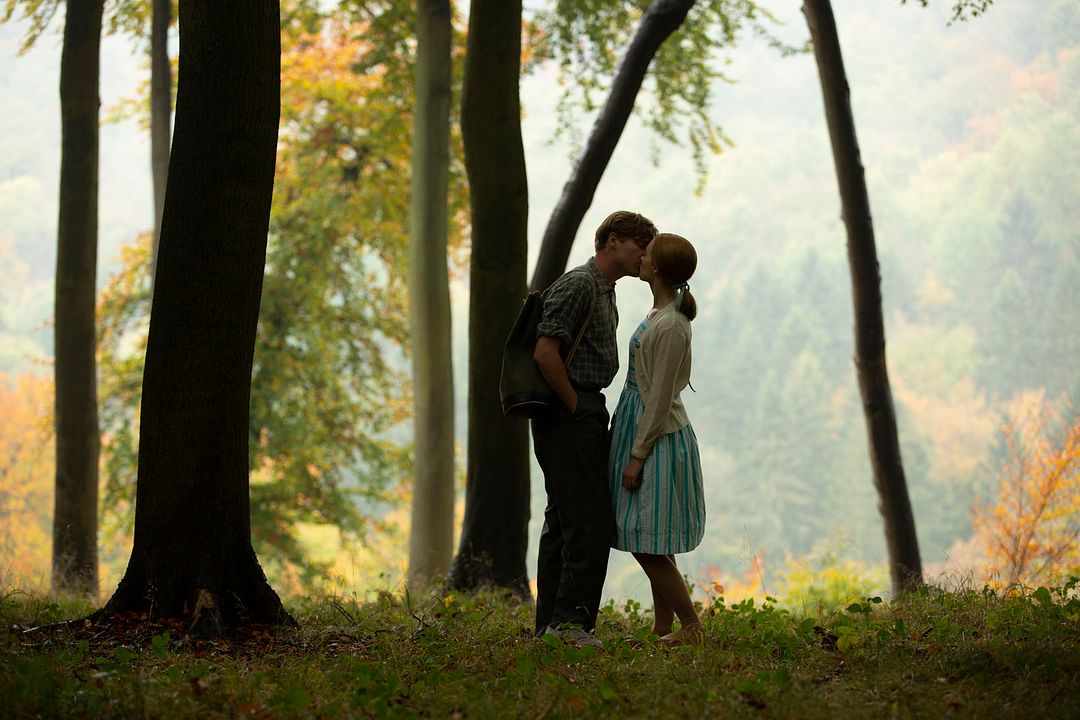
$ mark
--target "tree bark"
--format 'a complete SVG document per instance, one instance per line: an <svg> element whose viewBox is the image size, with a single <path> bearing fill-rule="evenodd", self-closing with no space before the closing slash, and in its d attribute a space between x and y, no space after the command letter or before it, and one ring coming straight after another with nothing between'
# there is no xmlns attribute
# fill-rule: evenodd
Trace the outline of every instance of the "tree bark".
<svg viewBox="0 0 1080 720"><path fill-rule="evenodd" d="M648 8L621 62L605 104L595 122L581 157L577 161L547 224L542 240L540 252L530 285L530 290L542 290L563 274L579 226L592 201L597 187L626 125L651 61L667 38L681 26L696 0L655 0Z"/></svg>
<svg viewBox="0 0 1080 720"><path fill-rule="evenodd" d="M855 364L868 431L869 453L884 526L894 595L922 584L922 568L914 521L902 463L894 407L887 372L879 269L868 197L850 102L850 95L830 0L805 0L802 9L808 23L819 73L847 235L847 247L853 294L855 328Z"/></svg>
<svg viewBox="0 0 1080 720"><path fill-rule="evenodd" d="M526 423L505 418L502 412L498 389L503 344L526 292L527 192L519 94L522 0L471 0L462 106L462 128L472 216L472 251L470 267L468 447L465 517L458 551L448 577L453 588L473 589L489 585L509 588L522 596L531 598L525 565L529 512L528 430Z"/></svg>
<svg viewBox="0 0 1080 720"><path fill-rule="evenodd" d="M151 66L150 111L151 158L155 215L154 233L151 257L151 279L156 268L170 152L170 127L172 95L172 81L168 50L168 36L171 23L172 0L153 0L150 44Z"/></svg>
<svg viewBox="0 0 1080 720"><path fill-rule="evenodd" d="M60 89L62 134L55 303L55 384L56 466L52 568L53 588L58 591L97 595L97 524L99 437L96 384L95 320L99 147L99 71L103 0L68 0L62 50Z"/></svg>
<svg viewBox="0 0 1080 720"><path fill-rule="evenodd" d="M417 0L417 46L410 219L410 287L414 392L414 478L408 579L411 587L418 588L447 573L453 550L454 490L454 422L450 300L447 264L449 146L451 94L451 10L449 0Z"/></svg>
<svg viewBox="0 0 1080 720"><path fill-rule="evenodd" d="M103 614L133 610L161 616L190 616L195 634L219 634L226 622L292 623L258 563L250 541L248 457L250 382L273 185L280 100L280 39L278 2L182 0L179 13L180 57L176 120L144 372L134 542L127 571Z"/></svg>

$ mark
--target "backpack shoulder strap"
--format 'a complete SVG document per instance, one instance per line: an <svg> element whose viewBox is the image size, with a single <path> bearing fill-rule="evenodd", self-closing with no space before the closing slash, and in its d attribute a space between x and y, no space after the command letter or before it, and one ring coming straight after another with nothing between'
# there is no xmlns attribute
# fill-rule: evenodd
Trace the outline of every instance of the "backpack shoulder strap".
<svg viewBox="0 0 1080 720"><path fill-rule="evenodd" d="M590 321L595 304L595 291L590 293L590 300L589 309L584 321L567 356L566 360L564 364L568 366L581 341ZM585 271L578 271L584 273Z"/></svg>

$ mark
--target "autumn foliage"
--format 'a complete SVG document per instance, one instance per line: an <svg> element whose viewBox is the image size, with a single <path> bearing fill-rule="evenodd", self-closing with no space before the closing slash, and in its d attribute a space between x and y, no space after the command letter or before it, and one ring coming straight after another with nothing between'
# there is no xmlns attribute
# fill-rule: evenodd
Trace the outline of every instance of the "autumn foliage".
<svg viewBox="0 0 1080 720"><path fill-rule="evenodd" d="M4 558L0 576L5 584L17 584L23 587L47 587L50 562L52 513L53 507L54 437L52 420L53 386L51 379L27 373L13 379L0 372L0 407L4 410L0 424L0 554Z"/></svg>
<svg viewBox="0 0 1080 720"><path fill-rule="evenodd" d="M1008 585L1020 583L1031 585L1055 583L1080 569L1080 416L1073 416L1068 423L1061 423L1059 417L1040 396L1033 400L1019 401L1011 420L1002 428L1008 459L1001 473L996 502L977 508L975 520L976 530L986 545L990 563L988 570L998 582Z"/></svg>

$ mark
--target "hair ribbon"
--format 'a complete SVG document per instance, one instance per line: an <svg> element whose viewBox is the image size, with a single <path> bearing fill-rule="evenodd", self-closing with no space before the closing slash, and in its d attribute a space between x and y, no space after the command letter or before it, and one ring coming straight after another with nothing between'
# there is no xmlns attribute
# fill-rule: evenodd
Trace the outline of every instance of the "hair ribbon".
<svg viewBox="0 0 1080 720"><path fill-rule="evenodd" d="M689 292L689 282L683 281L674 286L678 296L676 302L676 311L680 311L686 293Z"/></svg>

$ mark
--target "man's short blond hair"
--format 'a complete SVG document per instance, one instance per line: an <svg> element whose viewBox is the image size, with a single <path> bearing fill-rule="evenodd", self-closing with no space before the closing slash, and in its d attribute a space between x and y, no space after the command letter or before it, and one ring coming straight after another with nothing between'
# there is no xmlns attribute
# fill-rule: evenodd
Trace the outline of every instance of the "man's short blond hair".
<svg viewBox="0 0 1080 720"><path fill-rule="evenodd" d="M599 250L605 245L610 234L614 233L617 237L637 241L643 240L649 243L657 234L657 228L653 222L639 213L621 210L612 213L605 219L597 229L595 235L595 249Z"/></svg>

